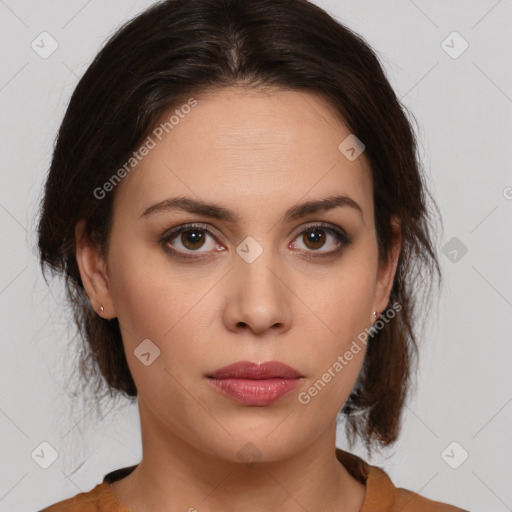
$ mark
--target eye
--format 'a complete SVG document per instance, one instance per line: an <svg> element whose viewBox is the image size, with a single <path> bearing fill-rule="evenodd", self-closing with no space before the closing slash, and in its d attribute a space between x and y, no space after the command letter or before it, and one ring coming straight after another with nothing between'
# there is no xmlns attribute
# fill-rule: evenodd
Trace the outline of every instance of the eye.
<svg viewBox="0 0 512 512"><path fill-rule="evenodd" d="M165 244L165 249L172 254L179 257L190 258L196 256L187 256L187 252L198 253L208 253L216 248L219 252L226 249L216 242L214 234L207 228L200 225L191 224L182 226L172 231L163 237L160 241ZM205 250L198 250L205 248Z"/></svg>
<svg viewBox="0 0 512 512"><path fill-rule="evenodd" d="M296 238L299 242L292 242L292 247L308 252L319 253L318 256L329 256L340 252L350 243L350 239L344 232L325 223L317 223L307 227L300 232ZM326 250L320 251L318 250L327 246Z"/></svg>
<svg viewBox="0 0 512 512"><path fill-rule="evenodd" d="M164 250L177 258L190 259L206 257L207 252L224 251L225 247L218 243L216 235L209 228L196 224L187 224L172 230L161 238L159 242L164 245ZM308 258L317 257L327 257L341 252L352 240L340 229L325 223L317 223L308 226L297 234L290 247L305 252ZM328 250L320 250L326 246ZM193 254L202 254L197 257Z"/></svg>

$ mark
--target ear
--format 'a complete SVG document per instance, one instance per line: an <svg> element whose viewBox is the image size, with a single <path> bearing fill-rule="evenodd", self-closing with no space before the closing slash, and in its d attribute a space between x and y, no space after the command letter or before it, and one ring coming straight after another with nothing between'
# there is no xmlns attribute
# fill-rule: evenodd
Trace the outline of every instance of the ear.
<svg viewBox="0 0 512 512"><path fill-rule="evenodd" d="M379 261L379 266L377 276L376 289L375 293L373 311L376 311L379 316L386 308L388 304L390 295L394 280L398 261L401 249L402 234L401 233L401 224L398 216L392 216L390 221L393 232L393 238L390 249L387 262ZM372 314L372 323L375 321Z"/></svg>
<svg viewBox="0 0 512 512"><path fill-rule="evenodd" d="M108 319L115 318L115 312L113 306L109 285L106 263L100 253L99 247L91 241L89 237L84 233L85 221L81 220L77 224L75 228L76 250L76 259L83 284L92 306L95 311L102 317ZM101 305L104 309L100 312Z"/></svg>

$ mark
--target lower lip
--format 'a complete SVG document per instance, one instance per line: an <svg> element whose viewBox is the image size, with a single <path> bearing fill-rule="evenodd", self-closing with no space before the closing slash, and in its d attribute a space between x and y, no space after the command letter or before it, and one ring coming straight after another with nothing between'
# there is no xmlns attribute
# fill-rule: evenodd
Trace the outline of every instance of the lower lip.
<svg viewBox="0 0 512 512"><path fill-rule="evenodd" d="M257 380L251 379L229 378L220 379L208 378L208 382L216 389L222 393L246 405L264 406L275 402L283 397L298 386L301 380L300 378L293 379L273 378Z"/></svg>

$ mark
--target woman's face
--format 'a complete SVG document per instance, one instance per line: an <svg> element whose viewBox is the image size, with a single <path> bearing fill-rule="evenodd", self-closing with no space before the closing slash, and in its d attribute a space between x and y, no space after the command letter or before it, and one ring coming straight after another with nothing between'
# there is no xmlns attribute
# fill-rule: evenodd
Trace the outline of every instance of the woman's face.
<svg viewBox="0 0 512 512"><path fill-rule="evenodd" d="M371 175L363 153L356 159L339 146L350 134L325 102L315 95L281 90L262 92L229 89L196 98L197 106L180 110L179 122L171 129L153 132L149 152L115 189L114 215L106 271L102 262L80 264L85 286L95 306L105 305L103 316L119 320L129 367L137 387L142 423L167 438L177 438L200 451L237 462L243 457L277 460L303 449L324 435L333 435L336 417L355 384L366 350L358 335L374 322L373 311L383 312L387 304L398 254L385 266L378 262ZM269 384L260 404L252 401L253 393L247 391L245 402L219 391L209 377L219 368L241 361L261 362L278 361L295 368L302 377L279 400L271 401L268 395L274 388ZM330 208L299 208L305 204L339 196L350 198L332 203ZM165 201L186 197L190 205L203 205L194 212L184 207L165 207ZM243 394L244 384L234 379L228 387ZM171 233L190 224L187 232Z"/></svg>

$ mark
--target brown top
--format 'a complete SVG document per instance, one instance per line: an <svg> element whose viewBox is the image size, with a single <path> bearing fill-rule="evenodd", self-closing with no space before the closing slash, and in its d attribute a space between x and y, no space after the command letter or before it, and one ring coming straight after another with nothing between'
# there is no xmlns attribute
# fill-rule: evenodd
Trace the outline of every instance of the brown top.
<svg viewBox="0 0 512 512"><path fill-rule="evenodd" d="M411 491L395 487L386 473L378 467L370 465L357 456L336 447L336 457L354 477L366 486L366 496L360 512L469 512L462 509L425 498ZM110 484L128 475L137 465L119 469L106 475L102 483L97 485L91 490L55 504L44 509L40 512L130 512L118 499L112 490Z"/></svg>

